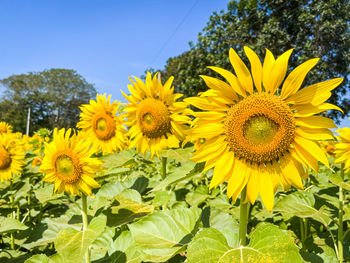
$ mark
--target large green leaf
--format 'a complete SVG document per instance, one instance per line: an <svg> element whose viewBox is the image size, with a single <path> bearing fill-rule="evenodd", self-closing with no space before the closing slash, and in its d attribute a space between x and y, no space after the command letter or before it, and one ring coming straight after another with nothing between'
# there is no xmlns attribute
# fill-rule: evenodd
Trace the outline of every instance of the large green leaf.
<svg viewBox="0 0 350 263"><path fill-rule="evenodd" d="M156 186L154 187L152 191L156 191L164 189L168 186L174 184L175 184L181 181L189 179L198 174L203 170L202 164L197 164L189 161L176 168L169 172L168 171L167 177Z"/></svg>
<svg viewBox="0 0 350 263"><path fill-rule="evenodd" d="M327 226L331 223L332 220L326 211L326 207L324 206L319 209L314 208L315 201L314 196L310 193L303 191L298 191L284 197L275 205L274 210L286 215L289 217L293 216L297 216L303 218L311 218Z"/></svg>
<svg viewBox="0 0 350 263"><path fill-rule="evenodd" d="M70 262L79 262L83 258L86 251L89 246L96 240L99 235L103 232L106 225L106 219L103 215L99 217L93 218L87 229L83 231L79 231L73 228L66 228L59 232L58 236L55 241L55 246L56 250L60 255L65 257Z"/></svg>
<svg viewBox="0 0 350 263"><path fill-rule="evenodd" d="M34 191L35 196L40 202L40 203L44 204L47 202L60 198L65 195L63 194L54 194L54 185L52 184L46 184L43 188L41 187L35 190Z"/></svg>
<svg viewBox="0 0 350 263"><path fill-rule="evenodd" d="M101 160L104 161L103 166L107 169L106 174L110 174L113 168L119 167L126 164L128 162L132 160L133 162L134 158L135 152L131 150L125 150L123 151L107 155L100 157Z"/></svg>
<svg viewBox="0 0 350 263"><path fill-rule="evenodd" d="M108 251L109 256L110 254L110 258L114 260L113 262L128 263L137 263L141 262L140 253L137 249L136 244L135 244L131 234L130 231L123 231L113 243L109 244Z"/></svg>
<svg viewBox="0 0 350 263"><path fill-rule="evenodd" d="M193 149L192 147L188 147L183 149L182 148L176 149L171 149L163 150L159 151L159 155L166 158L173 159L181 163L186 163L191 156L191 151L192 153Z"/></svg>
<svg viewBox="0 0 350 263"><path fill-rule="evenodd" d="M135 223L128 225L137 247L142 253L142 257L143 261L160 262L166 261L182 249L184 245L190 241L199 221L201 210L198 208L180 208L178 209L162 211L157 211L147 216Z"/></svg>
<svg viewBox="0 0 350 263"><path fill-rule="evenodd" d="M239 225L237 221L235 220L231 214L225 213L218 209L212 208L211 207L210 212L209 223L210 227L214 228L220 231L225 237L229 246L232 247L236 247L238 246L239 238Z"/></svg>
<svg viewBox="0 0 350 263"><path fill-rule="evenodd" d="M333 173L329 175L329 181L336 185L340 187L340 186L344 189L350 191L350 183L349 181L345 182L341 177L341 176L335 173Z"/></svg>
<svg viewBox="0 0 350 263"><path fill-rule="evenodd" d="M222 255L227 252L230 248L227 242L225 236L221 232L214 228L205 228L197 233L193 239L188 246L187 253L187 263L211 263L218 262Z"/></svg>
<svg viewBox="0 0 350 263"><path fill-rule="evenodd" d="M44 254L37 254L39 255L35 255L26 260L24 263L48 263L50 262L48 257Z"/></svg>
<svg viewBox="0 0 350 263"><path fill-rule="evenodd" d="M250 236L250 244L246 247L231 248L227 243L225 236L215 228L208 228L201 231L196 235L188 246L187 257L189 263L230 263L234 262L255 263L264 263L268 262L275 263L299 263L303 262L298 249L294 242L294 238L286 231L280 229L276 226L268 223L260 223Z"/></svg>
<svg viewBox="0 0 350 263"><path fill-rule="evenodd" d="M15 219L6 217L0 216L0 233L13 232L11 231L20 230L24 230L29 228L19 221Z"/></svg>

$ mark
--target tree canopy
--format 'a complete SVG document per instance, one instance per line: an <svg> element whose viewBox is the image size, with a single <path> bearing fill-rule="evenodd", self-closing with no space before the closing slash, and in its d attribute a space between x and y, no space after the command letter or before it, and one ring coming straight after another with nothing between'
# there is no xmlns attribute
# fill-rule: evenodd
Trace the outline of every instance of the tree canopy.
<svg viewBox="0 0 350 263"><path fill-rule="evenodd" d="M344 83L333 92L330 102L339 106L348 114L350 107L350 101L343 96L349 88L350 36L349 28L350 4L347 0L313 0L309 1L297 0L288 1L276 0L240 0L229 2L227 10L219 13L214 12L203 31L199 33L197 43L190 43L190 50L168 60L162 73L163 78L175 77L174 83L179 92L183 93L187 96L195 96L199 92L207 89L204 81L198 76L201 74L218 77L206 66L218 66L232 71L228 58L229 48L234 48L245 62L249 64L243 52L243 46L247 45L251 48L263 59L266 47L277 57L290 48L295 48L289 64L289 70L309 59L316 57L322 58L317 65L307 76L304 86L331 78L344 77ZM340 112L332 112L331 116L338 120L342 117Z"/></svg>
<svg viewBox="0 0 350 263"><path fill-rule="evenodd" d="M27 74L13 75L5 79L0 80L0 82L5 88L4 95L0 102L0 119L9 123L13 126L15 131L20 131L24 133L26 129L26 125L28 109L31 108L31 117L30 130L34 131L40 128L47 128L52 129L56 127L60 128L65 127L65 128L74 127L78 121L80 110L78 106L85 103L88 103L90 99L96 95L96 91L93 85L88 83L85 79L74 70L64 69L52 69L39 72L31 72Z"/></svg>

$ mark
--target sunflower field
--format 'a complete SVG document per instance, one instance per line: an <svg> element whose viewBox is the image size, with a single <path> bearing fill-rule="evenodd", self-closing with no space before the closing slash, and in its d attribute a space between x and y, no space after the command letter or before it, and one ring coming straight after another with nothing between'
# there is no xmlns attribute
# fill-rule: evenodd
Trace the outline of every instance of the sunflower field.
<svg viewBox="0 0 350 263"><path fill-rule="evenodd" d="M182 99L182 95L175 92L172 77L162 82L159 74L148 73L146 79L130 78L131 83L123 94L128 103L113 101L110 96L99 94L89 104L81 105L79 124L69 129L41 129L31 136L13 132L10 123L0 122L0 262L53 263L107 262L122 263L160 262L217 263L247 263L350 262L350 180L348 171L350 167L350 128L337 129L333 121L323 115L328 110L342 110L338 106L327 103L333 89L341 84L342 78L326 79L306 87L302 83L319 59L310 59L292 70L288 70L288 62L293 50L289 50L276 58L268 49L262 61L248 46L243 48L251 65L246 65L233 49L229 50L229 59L232 65L232 71L209 65L217 77L200 75L209 89L195 97Z"/></svg>

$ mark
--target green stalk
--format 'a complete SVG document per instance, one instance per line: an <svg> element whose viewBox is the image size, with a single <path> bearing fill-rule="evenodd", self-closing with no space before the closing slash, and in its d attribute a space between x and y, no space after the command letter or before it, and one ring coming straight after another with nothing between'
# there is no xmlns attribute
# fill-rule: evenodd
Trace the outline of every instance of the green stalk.
<svg viewBox="0 0 350 263"><path fill-rule="evenodd" d="M10 178L10 193L11 191L10 198L10 204L12 210L14 206L14 195L12 191L13 191L13 182ZM10 234L10 246L13 251L15 247L14 237L12 231ZM15 218L15 211L13 210L11 214L11 216L14 220Z"/></svg>
<svg viewBox="0 0 350 263"><path fill-rule="evenodd" d="M248 222L248 218L249 208L248 203L244 203L244 202L246 198L246 188L245 186L241 193L240 205L240 209L239 236L239 245L241 246L245 246L246 244L247 226Z"/></svg>
<svg viewBox="0 0 350 263"><path fill-rule="evenodd" d="M344 202L343 189L341 185L339 187L339 212L338 216L339 220L338 231L338 250L339 262L341 263L344 261L343 250L343 208ZM344 179L344 164L341 164L341 174L342 182Z"/></svg>
<svg viewBox="0 0 350 263"><path fill-rule="evenodd" d="M161 174L163 181L166 177L166 171L167 157L162 157L161 160L161 165L162 163L161 168Z"/></svg>
<svg viewBox="0 0 350 263"><path fill-rule="evenodd" d="M87 196L84 194L82 194L82 211L81 209L83 224L83 231L86 231L88 227L87 207ZM85 261L86 263L90 263L90 250L88 246L86 253L85 254Z"/></svg>

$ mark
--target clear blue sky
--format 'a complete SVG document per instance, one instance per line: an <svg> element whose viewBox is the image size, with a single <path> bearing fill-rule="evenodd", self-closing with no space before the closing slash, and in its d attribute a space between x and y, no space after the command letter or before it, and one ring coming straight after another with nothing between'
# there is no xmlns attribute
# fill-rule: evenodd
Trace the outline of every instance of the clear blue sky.
<svg viewBox="0 0 350 263"><path fill-rule="evenodd" d="M228 0L180 0L176 1L166 0L150 0L146 1L136 0L127 1L113 0L34 0L28 1L2 0L0 8L0 30L2 38L0 42L0 78L5 78L13 74L19 74L31 71L40 71L51 68L61 68L74 69L89 82L94 84L99 93L112 94L113 99L123 100L120 89L126 91L129 83L128 76L141 76L147 68L162 68L169 57L176 56L189 49L188 41L196 41L198 33L205 27L211 14L227 7Z"/></svg>
<svg viewBox="0 0 350 263"><path fill-rule="evenodd" d="M61 68L74 69L89 82L94 84L99 93L112 94L112 98L125 101L119 90L127 91L128 76L141 76L147 68L162 69L169 57L176 56L189 49L188 41L196 41L198 33L204 28L211 14L215 11L226 9L228 0L150 0L146 1L136 0L127 1L113 0L2 0L0 7L0 30L2 38L0 42L0 79L12 75L53 68ZM347 120L339 126L350 126L350 122Z"/></svg>

